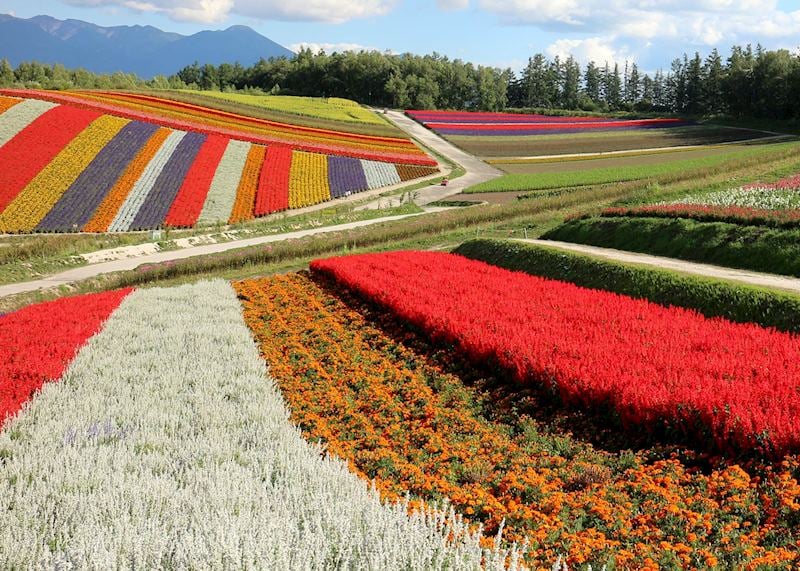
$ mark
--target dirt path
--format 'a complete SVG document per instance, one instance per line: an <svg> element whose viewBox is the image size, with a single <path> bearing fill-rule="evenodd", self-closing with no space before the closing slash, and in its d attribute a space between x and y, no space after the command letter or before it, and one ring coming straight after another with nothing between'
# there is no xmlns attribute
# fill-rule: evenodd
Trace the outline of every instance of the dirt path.
<svg viewBox="0 0 800 571"><path fill-rule="evenodd" d="M203 241L201 236L191 239L178 250L154 252L151 244L118 248L111 252L96 252L97 256L86 255L87 259L96 259L98 263L93 263L32 281L4 285L0 286L0 298L12 295L71 284L105 274L136 269L140 265L158 263L223 252L245 247L357 228L419 215L418 214L378 218L338 225L281 234L234 240L220 243L192 245ZM437 152L465 168L466 174L445 187L437 185L422 189L416 193L417 203L424 206L448 196L459 193L464 188L504 174L471 155L467 154L399 112L389 112L387 117L399 127ZM379 208L385 208L391 199L383 198L371 202ZM375 194L393 190L394 186L373 190ZM348 198L351 200L363 200L365 192ZM307 209L308 211L331 206L332 202ZM439 212L441 208L427 208L423 214ZM107 255L118 259L103 261ZM407 182L395 186L398 188L408 186ZM293 213L303 213L301 209Z"/></svg>
<svg viewBox="0 0 800 571"><path fill-rule="evenodd" d="M561 249L615 261L648 266L711 278L732 281L756 287L766 287L788 291L794 293L800 294L800 279L789 277L705 264L690 262L676 259L572 243L545 240L519 239L519 241L547 247Z"/></svg>
<svg viewBox="0 0 800 571"><path fill-rule="evenodd" d="M179 250L173 250L88 265L72 269L37 280L10 284L0 286L0 298L12 295L72 284L101 275L122 271L133 270L144 264L152 264L224 252L241 248L271 243L363 227L379 223L418 216L421 214L408 214L353 222L344 224L304 230L281 234L264 236L221 243L196 246Z"/></svg>
<svg viewBox="0 0 800 571"><path fill-rule="evenodd" d="M434 185L415 191L414 202L421 207L461 192L466 188L501 176L505 173L457 147L432 131L424 127L400 111L388 111L386 116L392 123L429 148L464 168L467 173L449 182L447 186ZM366 205L360 208L386 208L387 204L392 205L392 200L400 200L393 197L380 199ZM445 169L445 165L440 164L440 168Z"/></svg>

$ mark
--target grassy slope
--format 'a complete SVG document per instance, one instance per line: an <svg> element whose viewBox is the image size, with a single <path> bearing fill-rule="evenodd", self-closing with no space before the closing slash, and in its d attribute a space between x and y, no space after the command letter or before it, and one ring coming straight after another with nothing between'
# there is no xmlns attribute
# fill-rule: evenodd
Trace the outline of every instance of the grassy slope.
<svg viewBox="0 0 800 571"><path fill-rule="evenodd" d="M198 91L155 90L143 92L155 96L191 104L198 105L272 121L307 127L338 131L372 136L387 137L408 138L406 134L380 117L378 123L363 123L308 116L302 113L281 111L250 104L236 102L216 97L206 95Z"/></svg>
<svg viewBox="0 0 800 571"><path fill-rule="evenodd" d="M280 112L302 115L314 118L327 119L338 121L381 125L385 123L378 115L355 102L347 99L286 96L258 95L212 91L203 91L199 93L206 97L211 97L239 104L250 105Z"/></svg>
<svg viewBox="0 0 800 571"><path fill-rule="evenodd" d="M679 177L686 178L692 174L686 171L720 167L730 162L746 158L755 158L788 149L800 149L800 144L794 142L760 146L736 151L729 154L677 161L656 165L629 166L618 168L591 169L582 171L527 174L511 174L465 189L466 193L521 191L584 186L644 179L657 180Z"/></svg>
<svg viewBox="0 0 800 571"><path fill-rule="evenodd" d="M685 219L645 218L622 217L606 218L595 217L570 221L546 233L543 237L548 239L606 247L776 274L800 276L800 230L771 228L714 222L701 222Z"/></svg>

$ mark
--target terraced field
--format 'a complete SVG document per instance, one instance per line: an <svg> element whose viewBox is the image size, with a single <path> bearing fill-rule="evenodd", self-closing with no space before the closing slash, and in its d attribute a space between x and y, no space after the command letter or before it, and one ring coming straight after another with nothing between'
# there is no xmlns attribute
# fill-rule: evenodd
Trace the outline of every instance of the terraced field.
<svg viewBox="0 0 800 571"><path fill-rule="evenodd" d="M302 208L368 190L376 189L436 173L436 162L407 139L368 136L278 123L140 94L113 92L83 92L5 91L0 119L0 233L52 232L119 232L240 222L289 209Z"/></svg>

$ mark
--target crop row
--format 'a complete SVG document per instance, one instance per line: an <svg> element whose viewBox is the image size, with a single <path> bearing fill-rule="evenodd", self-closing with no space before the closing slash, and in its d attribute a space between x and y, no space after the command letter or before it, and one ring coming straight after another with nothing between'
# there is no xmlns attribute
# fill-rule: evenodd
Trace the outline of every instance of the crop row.
<svg viewBox="0 0 800 571"><path fill-rule="evenodd" d="M756 326L706 318L693 311L659 306L651 303L512 272L449 254L426 252L404 252L337 258L314 262L311 269L329 276L426 332L434 340L454 344L473 361L498 363L518 383L554 391L564 403L594 408L609 407L624 425L691 436L716 449L756 451L768 455L781 455L800 448L800 395L796 389L800 371L800 341L795 336Z"/></svg>
<svg viewBox="0 0 800 571"><path fill-rule="evenodd" d="M274 145L266 147L215 134L168 129L152 123L99 114L91 110L27 99L8 108L0 117L0 134L8 126L9 141L0 147L0 232L132 231L163 227L183 227L220 222L237 222L292 208L299 208L370 189L394 184L411 174L423 176L434 171L432 167L401 165L293 150L290 146Z"/></svg>
<svg viewBox="0 0 800 571"><path fill-rule="evenodd" d="M14 416L22 407L46 382L58 379L81 346L100 329L101 325L128 294L130 289L63 299L31 306L3 317L0 329L0 429L8 418Z"/></svg>
<svg viewBox="0 0 800 571"><path fill-rule="evenodd" d="M436 162L409 140L366 136L287 125L172 101L140 95L118 93L78 92L63 93L31 90L1 90L0 93L49 101L141 121L149 122L176 129L223 136L257 144L278 144L310 152L349 156L371 160L433 166Z"/></svg>
<svg viewBox="0 0 800 571"><path fill-rule="evenodd" d="M653 129L661 129L688 125L688 122L680 119L666 118L622 120L598 117L575 117L496 113L451 112L441 111L432 112L406 111L408 115L432 130L443 135L482 136L512 136L581 133L585 132Z"/></svg>
<svg viewBox="0 0 800 571"><path fill-rule="evenodd" d="M326 279L301 273L235 282L246 320L297 424L309 440L323 442L329 452L348 461L355 472L373 481L386 500L409 495L423 501L447 497L451 506L492 533L504 522L503 537L531 545L526 562L531 569L548 569L559 554L568 554L569 568L584 569L588 562L598 569L613 562L616 569L739 568L757 569L760 564L784 569L798 559L792 538L793 515L772 506L792 504L800 488L790 472L798 465L796 457L778 465L762 479L748 477L738 463L721 461L708 471L695 470L676 458L654 462L647 453L617 455L593 449L582 440L587 431L594 435L617 432L595 423L596 417L580 423L583 412L561 413L559 424L569 431L549 428L546 401L531 399L529 391L495 391L497 371L483 364L469 368L456 350L441 351L389 312L379 310Z"/></svg>
<svg viewBox="0 0 800 571"><path fill-rule="evenodd" d="M214 281L176 288L142 290L131 293L65 370L60 382L49 383L0 433L0 567L7 569L50 568L132 568L401 569L500 569L517 569L518 553L481 547L482 536L457 514L427 508L410 512L408 502L386 503L340 459L328 455L318 445L306 441L289 420L288 411L243 320L241 307L229 283ZM64 300L72 309L56 327L67 328L78 313L98 304L99 297ZM0 348L21 356L29 344L24 338L21 345L3 343ZM10 320L20 321L16 313L1 319ZM39 323L27 323L35 333Z"/></svg>

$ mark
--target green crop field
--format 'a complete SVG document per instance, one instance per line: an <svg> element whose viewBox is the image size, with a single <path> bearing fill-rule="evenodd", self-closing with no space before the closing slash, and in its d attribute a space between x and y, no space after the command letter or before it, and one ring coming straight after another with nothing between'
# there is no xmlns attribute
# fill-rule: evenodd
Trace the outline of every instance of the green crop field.
<svg viewBox="0 0 800 571"><path fill-rule="evenodd" d="M692 159L680 160L659 164L626 164L617 167L582 170L573 169L556 172L522 173L510 174L466 189L465 193L506 192L521 192L545 189L574 187L649 179L658 180L684 174L688 171L720 166L731 160L763 155L789 148L798 147L798 143L791 142L749 147L724 154Z"/></svg>

